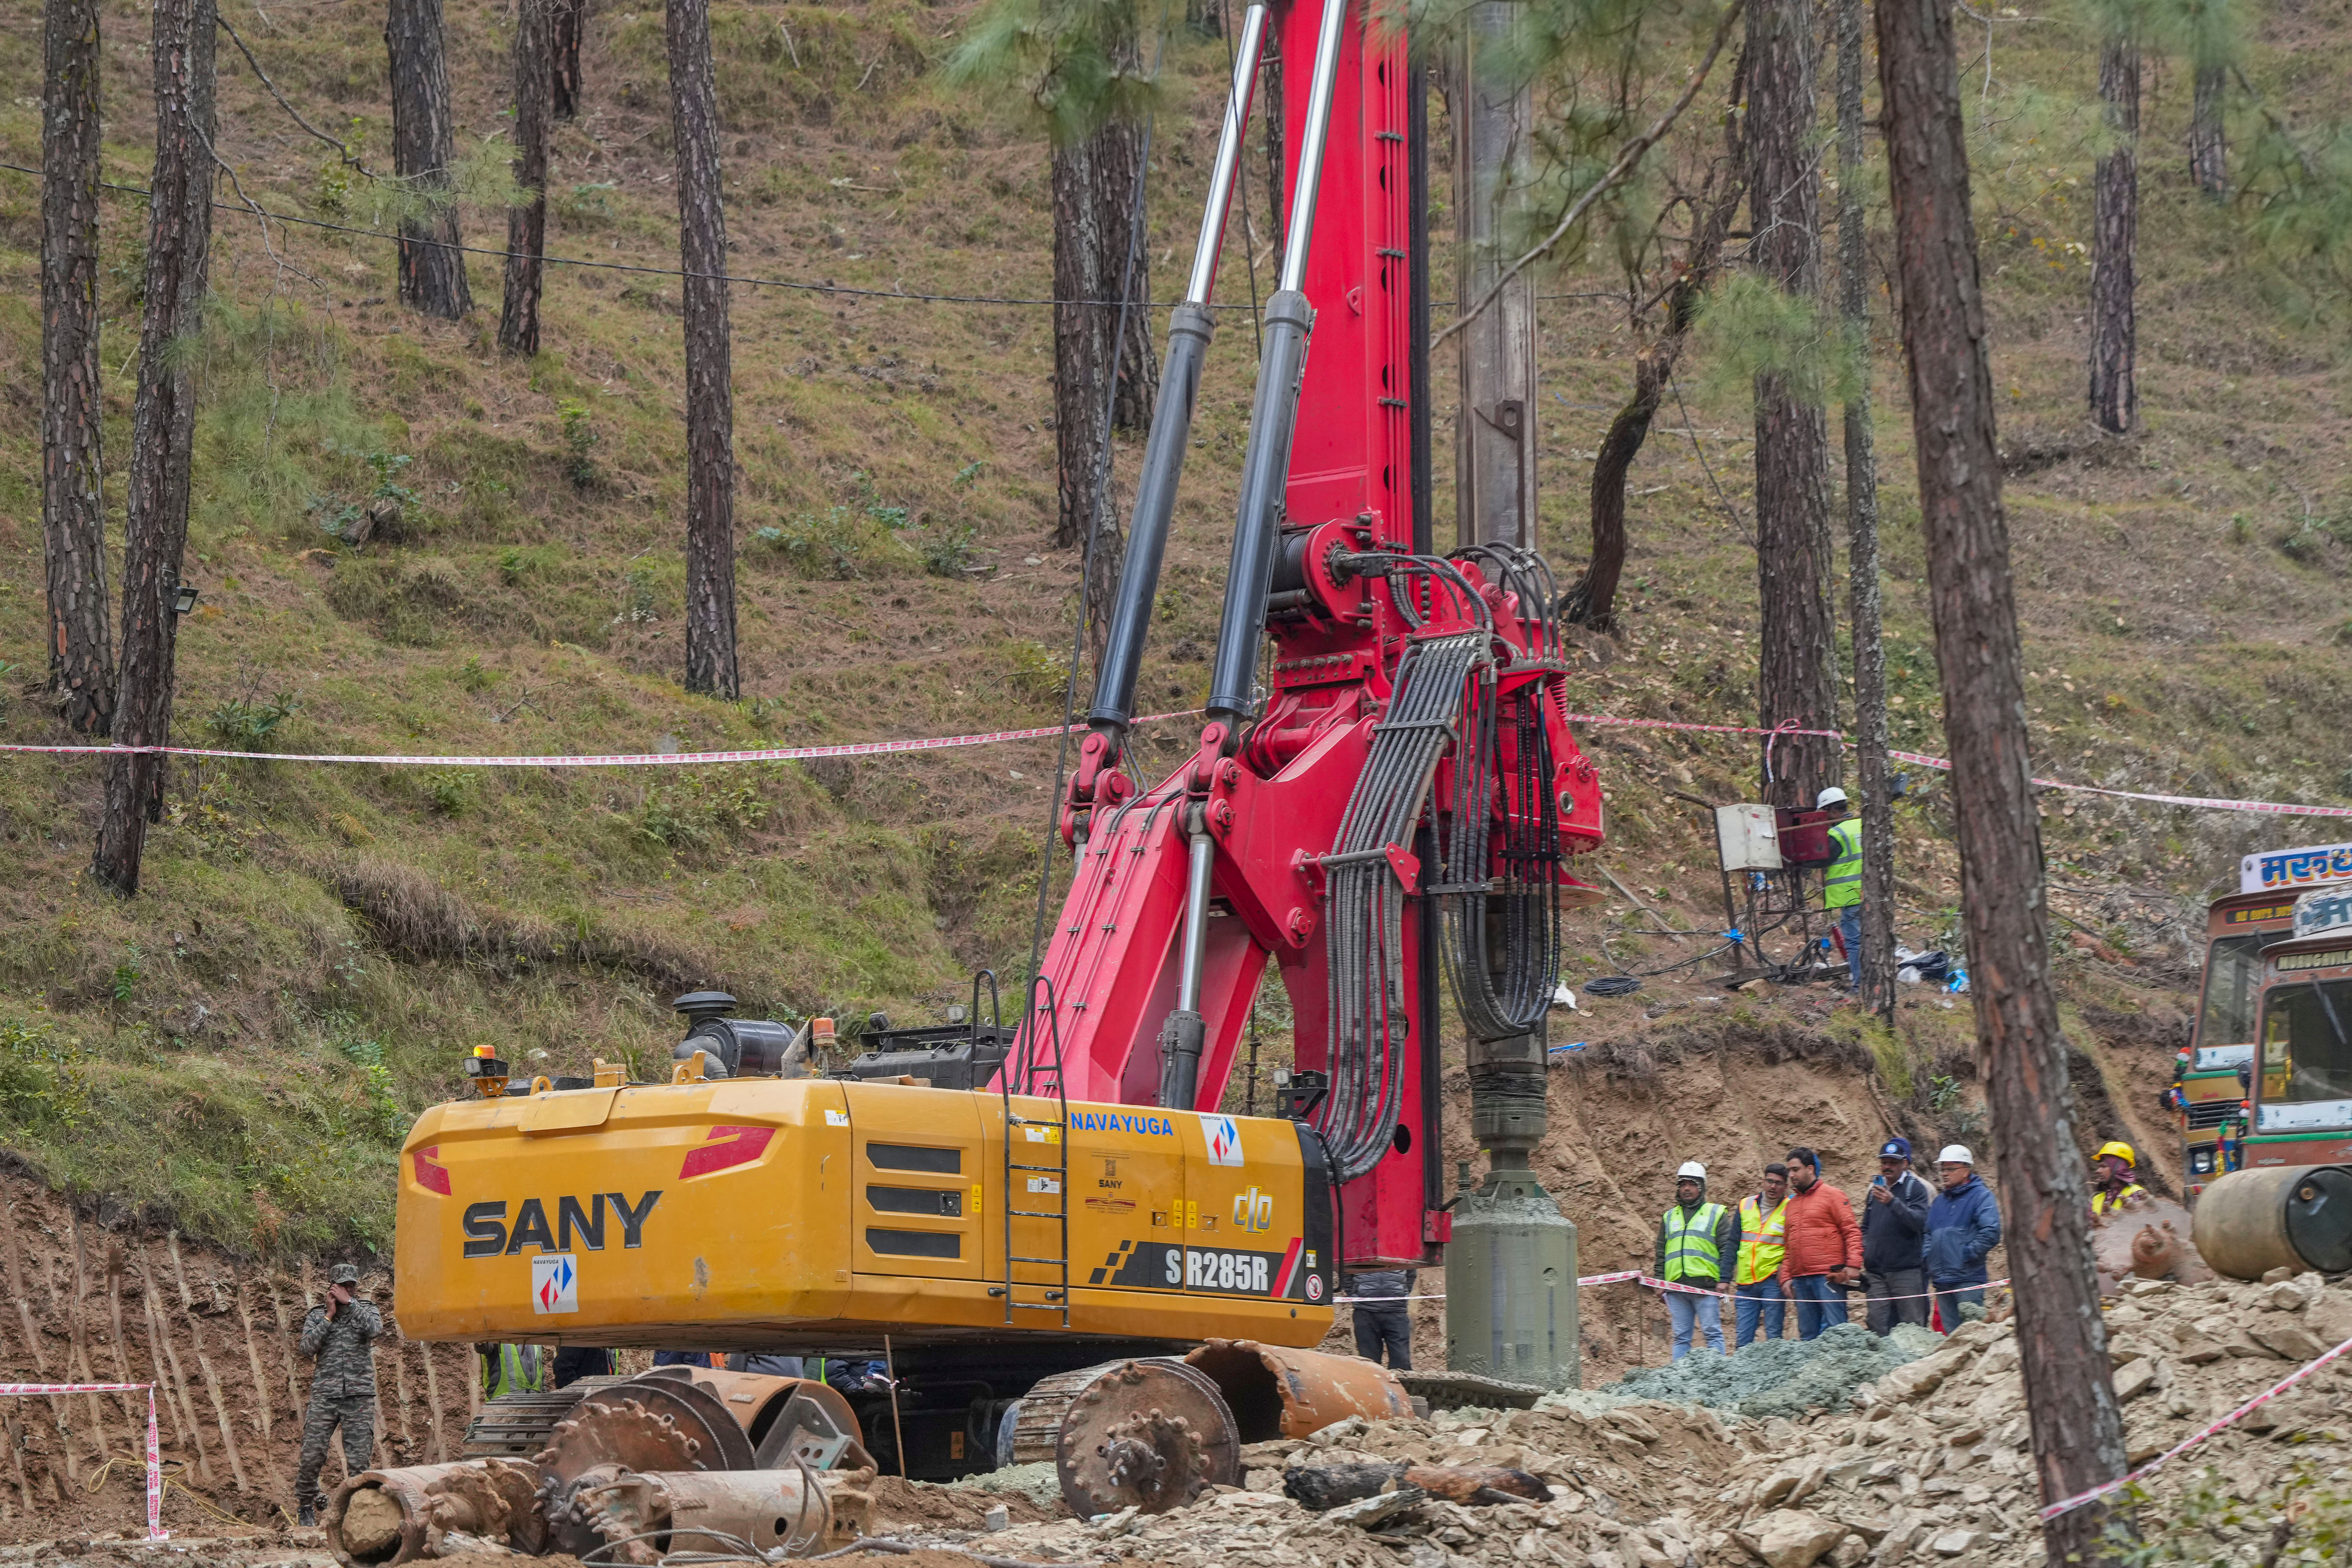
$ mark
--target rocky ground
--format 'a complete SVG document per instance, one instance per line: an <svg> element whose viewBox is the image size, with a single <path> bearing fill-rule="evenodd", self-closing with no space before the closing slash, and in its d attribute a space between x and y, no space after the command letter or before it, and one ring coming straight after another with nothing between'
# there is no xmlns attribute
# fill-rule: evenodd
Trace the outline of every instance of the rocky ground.
<svg viewBox="0 0 2352 1568"><path fill-rule="evenodd" d="M994 1554L1045 1561L1095 1560L1242 1568L1308 1563L1358 1568L1461 1568L1462 1563L1549 1563L1566 1568L1670 1568L1760 1562L1769 1568L1948 1563L1955 1568L2030 1568L2042 1559L2017 1344L2009 1322L1979 1322L1796 1416L1742 1415L1738 1405L1771 1402L1774 1389L1742 1394L1729 1409L1652 1399L1624 1401L1617 1388L1551 1397L1531 1412L1443 1412L1432 1420L1341 1425L1305 1442L1262 1444L1244 1451L1245 1484L1164 1516L1013 1526L968 1543ZM2115 1369L2133 1462L2143 1462L2352 1335L2352 1289L2309 1276L2262 1285L2137 1283L2107 1310ZM2344 1489L2352 1373L2336 1363L2150 1479L2152 1527L2172 1516L2165 1502L2216 1471L2257 1509L2298 1468ZM1286 1470L1368 1461L1513 1466L1548 1483L1549 1502L1473 1506L1392 1493L1318 1514L1284 1494ZM1863 1359L1849 1346L1832 1345L1817 1357Z"/></svg>
<svg viewBox="0 0 2352 1568"><path fill-rule="evenodd" d="M1725 1363L1704 1356L1600 1389L1549 1395L1531 1411L1444 1411L1428 1420L1342 1423L1306 1440L1261 1443L1244 1449L1244 1481L1164 1516L1062 1517L1043 1466L941 1487L888 1482L877 1489L876 1532L923 1549L919 1558L872 1556L909 1568L969 1561L966 1552L1035 1563L1165 1564L1169 1568L1450 1568L1521 1563L1571 1568L2038 1568L2043 1558L2016 1337L2010 1321L1969 1321L1947 1340L1909 1329L1879 1342L1856 1326ZM2352 1283L2307 1275L2258 1284L2134 1281L2107 1309L2115 1380L2133 1463L2143 1463L2352 1336ZM2334 1363L2149 1479L2143 1523L2153 1533L2187 1528L2186 1496L2216 1487L2249 1506L2199 1557L2270 1568L2306 1562L2292 1523L2283 1545L2273 1533L2289 1484L2308 1489L2294 1519L2343 1512L2352 1487L2352 1368ZM1549 1500L1457 1504L1402 1480L1384 1491L1319 1512L1294 1499L1299 1470L1378 1465L1512 1467L1541 1482ZM163 1551L179 1562L241 1568L330 1563L309 1531L184 1542ZM165 1552L130 1542L69 1540L0 1550L0 1561L160 1561ZM2306 1531L2316 1553L2340 1551L2314 1522Z"/></svg>

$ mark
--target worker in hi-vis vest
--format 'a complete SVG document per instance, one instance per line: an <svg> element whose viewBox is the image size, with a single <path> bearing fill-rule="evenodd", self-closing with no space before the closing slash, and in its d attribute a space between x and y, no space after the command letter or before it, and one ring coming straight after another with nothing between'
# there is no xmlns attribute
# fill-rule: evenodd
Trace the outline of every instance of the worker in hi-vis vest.
<svg viewBox="0 0 2352 1568"><path fill-rule="evenodd" d="M1738 1230L1732 1211L1724 1205L1706 1201L1706 1172L1703 1163L1688 1160L1676 1172L1675 1202L1662 1215L1656 1247L1656 1278L1673 1288L1663 1291L1673 1325L1672 1357L1677 1362L1690 1352L1695 1328L1703 1329L1708 1349L1725 1354L1719 1291L1727 1266L1736 1255Z"/></svg>
<svg viewBox="0 0 2352 1568"><path fill-rule="evenodd" d="M1859 992L1861 969L1863 875L1862 827L1859 818L1852 814L1848 795L1834 784L1822 791L1817 801L1817 810L1842 814L1828 830L1829 844L1835 853L1824 874L1823 908L1835 918L1849 969L1849 993Z"/></svg>
<svg viewBox="0 0 2352 1568"><path fill-rule="evenodd" d="M475 1345L480 1384L484 1399L495 1399L517 1394L546 1392L550 1383L546 1373L547 1363L538 1345L478 1342Z"/></svg>
<svg viewBox="0 0 2352 1568"><path fill-rule="evenodd" d="M1736 1318L1734 1349L1743 1349L1756 1338L1759 1326L1766 1341L1781 1339L1785 1321L1785 1297L1778 1277L1785 1251L1785 1224L1789 1183L1786 1164L1774 1161L1764 1167L1763 1184L1758 1193L1743 1198L1737 1212L1738 1240L1734 1277Z"/></svg>

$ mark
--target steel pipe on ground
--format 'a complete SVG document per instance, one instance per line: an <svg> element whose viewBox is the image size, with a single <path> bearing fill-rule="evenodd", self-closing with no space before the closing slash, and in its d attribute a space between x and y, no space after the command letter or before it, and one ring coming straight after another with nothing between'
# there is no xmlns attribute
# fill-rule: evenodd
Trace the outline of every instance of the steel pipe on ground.
<svg viewBox="0 0 2352 1568"><path fill-rule="evenodd" d="M2274 1268L2336 1273L2352 1269L2352 1167L2309 1165L2241 1170L2220 1178L2199 1196L2193 1217L2193 1244L2208 1266L2227 1277L2255 1281Z"/></svg>
<svg viewBox="0 0 2352 1568"><path fill-rule="evenodd" d="M533 1501L539 1471L530 1461L504 1458L479 1458L437 1465L368 1470L345 1481L331 1497L323 1521L330 1548L344 1568L372 1568L440 1556L452 1536L462 1538L451 1549L481 1541L536 1555L544 1546L544 1527Z"/></svg>
<svg viewBox="0 0 2352 1568"><path fill-rule="evenodd" d="M608 1481L582 1487L577 1498L593 1531L613 1543L607 1555L619 1563L653 1564L669 1552L728 1550L740 1542L763 1552L806 1558L835 1546L835 1499L826 1480L851 1492L871 1479L871 1471L825 1477L805 1468L761 1471L624 1473Z"/></svg>
<svg viewBox="0 0 2352 1568"><path fill-rule="evenodd" d="M1394 1371L1360 1358L1242 1341L1212 1340L1188 1354L1184 1361L1216 1384L1234 1419L1240 1441L1245 1444L1282 1437L1303 1437L1354 1415L1371 1421L1414 1415L1410 1395Z"/></svg>

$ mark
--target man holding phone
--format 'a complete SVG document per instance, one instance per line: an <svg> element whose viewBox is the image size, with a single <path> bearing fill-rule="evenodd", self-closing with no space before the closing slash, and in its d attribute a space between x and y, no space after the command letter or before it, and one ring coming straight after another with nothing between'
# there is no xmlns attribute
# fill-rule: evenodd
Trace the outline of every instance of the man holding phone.
<svg viewBox="0 0 2352 1568"><path fill-rule="evenodd" d="M1923 1266L1927 1209L1935 1194L1911 1167L1911 1147L1906 1138L1891 1137L1879 1150L1879 1172L1868 1191L1861 1222L1867 1326L1883 1338L1899 1322L1926 1326L1927 1319L1927 1282Z"/></svg>
<svg viewBox="0 0 2352 1568"><path fill-rule="evenodd" d="M340 1426L347 1469L353 1476L370 1468L376 1390L372 1342L382 1333L382 1319L374 1303L357 1299L358 1269L345 1263L330 1270L326 1302L310 1309L300 1331L300 1351L318 1362L305 1415L295 1489L301 1526L315 1525L325 1500L318 1484L331 1437Z"/></svg>

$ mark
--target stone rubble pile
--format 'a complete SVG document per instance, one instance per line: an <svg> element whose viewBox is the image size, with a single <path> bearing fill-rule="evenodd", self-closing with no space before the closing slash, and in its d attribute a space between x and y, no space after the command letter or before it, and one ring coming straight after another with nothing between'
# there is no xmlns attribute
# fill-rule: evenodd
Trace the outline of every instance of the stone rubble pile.
<svg viewBox="0 0 2352 1568"><path fill-rule="evenodd" d="M1257 1444L1243 1451L1246 1482L1167 1514L1017 1525L956 1540L995 1555L1042 1561L1125 1561L1181 1568L1454 1568L1518 1563L1605 1568L2041 1568L2037 1495L2013 1325L1972 1321L1923 1356L1898 1345L1874 1378L1790 1415L1739 1415L1769 1390L1748 1390L1723 1410L1690 1402L1618 1401L1625 1387L1548 1397L1533 1411L1441 1411L1433 1420L1344 1421L1306 1440ZM2112 1361L2133 1464L2145 1462L2352 1335L2352 1286L2308 1275L2258 1284L2131 1281L2107 1310ZM2231 1492L2259 1503L2296 1467L2352 1490L2352 1369L2336 1363L2147 1480L2158 1502L2219 1473ZM1467 1507L1403 1489L1315 1513L1283 1492L1284 1472L1293 1467L1377 1463L1516 1466L1549 1484L1551 1501ZM1795 1380L1813 1363L1790 1356Z"/></svg>

